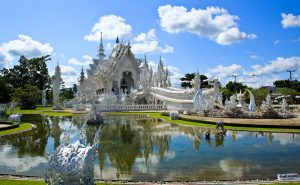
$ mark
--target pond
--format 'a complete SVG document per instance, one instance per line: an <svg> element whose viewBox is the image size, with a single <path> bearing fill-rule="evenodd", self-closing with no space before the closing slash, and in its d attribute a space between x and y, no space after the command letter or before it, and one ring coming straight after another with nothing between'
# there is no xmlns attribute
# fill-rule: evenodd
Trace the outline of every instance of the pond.
<svg viewBox="0 0 300 185"><path fill-rule="evenodd" d="M108 124L103 127L100 139L100 147L98 151L98 156L95 161L95 179L117 180L154 181L162 180L171 181L224 180L249 179L274 179L278 173L300 173L300 134L284 133L252 132L228 131L223 139L212 136L210 140L205 140L206 128L182 126L166 123L156 119L148 118L144 115L128 115L126 116L109 116ZM49 117L37 115L24 115L23 121L33 123L38 126L36 130L20 134L0 137L0 174L13 174L43 177L49 157L60 144L65 131L71 128L71 143L79 138L79 130L83 124L82 117ZM88 126L87 132L88 142L92 142L97 126Z"/></svg>

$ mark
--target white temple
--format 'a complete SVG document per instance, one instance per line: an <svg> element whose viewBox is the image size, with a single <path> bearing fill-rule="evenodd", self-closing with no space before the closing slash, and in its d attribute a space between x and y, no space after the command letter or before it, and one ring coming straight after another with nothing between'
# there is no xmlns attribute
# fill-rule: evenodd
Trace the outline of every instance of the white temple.
<svg viewBox="0 0 300 185"><path fill-rule="evenodd" d="M102 40L102 35L101 35L99 48L97 58L93 59L93 63L87 71L87 78L85 78L83 70L79 79L79 85L76 99L85 103L96 103L104 95L115 96L116 101L111 104L124 104L124 97L129 97L132 91L136 91L134 101L128 101L132 104L166 104L166 100L154 96L158 93L153 93L154 89L157 91L171 91L176 94L182 90L170 88L171 86L171 80L167 68L164 67L161 57L160 57L157 69L152 69L148 64L146 55L144 59L137 59L132 52L131 49L130 43L120 43L118 38L116 39L116 43L110 55L105 59L105 55ZM189 96L190 103L192 103L193 96ZM167 92L162 92L167 94L166 98L170 98L169 93Z"/></svg>

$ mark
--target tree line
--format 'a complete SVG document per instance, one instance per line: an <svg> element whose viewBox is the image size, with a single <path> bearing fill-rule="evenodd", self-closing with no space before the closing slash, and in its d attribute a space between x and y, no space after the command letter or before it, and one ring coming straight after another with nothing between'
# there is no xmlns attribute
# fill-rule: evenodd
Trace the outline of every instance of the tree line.
<svg viewBox="0 0 300 185"><path fill-rule="evenodd" d="M52 87L53 77L50 76L46 62L51 60L50 55L39 57L29 59L24 56L21 56L18 61L18 64L9 69L3 68L0 72L0 103L6 103L12 101L20 103L21 109L35 109L37 104L41 103L42 95L42 90L46 90L46 98L48 102L52 102ZM62 89L61 99L72 98L74 97L74 92L67 89ZM61 84L64 84L61 79Z"/></svg>
<svg viewBox="0 0 300 185"><path fill-rule="evenodd" d="M230 81L219 89L222 92L224 101L234 94L241 92L245 92L245 89L248 89L254 94L257 104L261 104L264 99L268 95L269 91L266 87L254 88L248 86L242 83ZM292 104L295 103L300 103L299 100L295 99L296 96L300 96L300 82L296 80L290 81L292 80L277 80L273 82L274 87L276 88L275 92L271 93L286 95L287 97L288 102ZM185 76L180 79L181 81L181 87L186 88L192 88L193 86L192 82L195 77L196 73L186 73ZM201 74L200 77L201 84L201 88L209 88L211 87L208 82L208 77L205 75ZM249 95L250 94L246 93L246 101L249 101Z"/></svg>

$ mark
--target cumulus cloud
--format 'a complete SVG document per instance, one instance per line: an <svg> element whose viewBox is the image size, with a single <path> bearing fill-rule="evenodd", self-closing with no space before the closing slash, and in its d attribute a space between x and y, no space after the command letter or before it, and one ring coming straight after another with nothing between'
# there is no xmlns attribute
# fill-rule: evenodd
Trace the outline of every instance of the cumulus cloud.
<svg viewBox="0 0 300 185"><path fill-rule="evenodd" d="M243 32L241 32L238 28L234 27L222 32L217 36L216 41L218 44L223 45L229 45L235 42L237 42L241 40L249 39L253 39L256 38L256 35L252 34L247 34Z"/></svg>
<svg viewBox="0 0 300 185"><path fill-rule="evenodd" d="M70 58L68 61L68 63L72 65L87 66L92 63L92 57L88 55L84 55L81 60L79 60L75 58Z"/></svg>
<svg viewBox="0 0 300 185"><path fill-rule="evenodd" d="M45 55L52 54L53 50L53 49L49 43L42 43L38 41L34 40L29 36L25 35L18 35L18 37L16 40L12 40L8 42L0 44L0 67L4 67L8 65L12 62L18 57L22 56L23 55L29 58L35 57L39 57Z"/></svg>
<svg viewBox="0 0 300 185"><path fill-rule="evenodd" d="M300 68L300 57L292 57L286 58L282 57L278 57L265 65L258 65L260 64L254 65L252 67L253 71L248 72L249 75L249 73L259 75L266 75L272 73L276 73L283 72L290 69L295 68Z"/></svg>
<svg viewBox="0 0 300 185"><path fill-rule="evenodd" d="M283 13L281 15L282 19L281 23L283 27L283 28L296 27L300 27L300 15L287 14Z"/></svg>
<svg viewBox="0 0 300 185"><path fill-rule="evenodd" d="M150 53L172 53L174 50L174 48L166 44L164 46L160 46L158 40L157 35L156 37L155 29L151 29L146 33L142 33L138 35L134 38L135 43L133 44L132 45L132 49L133 53L137 54Z"/></svg>
<svg viewBox="0 0 300 185"><path fill-rule="evenodd" d="M61 77L62 79L65 83L65 87L72 87L73 85L73 84L77 83L79 75L79 72L74 68L70 66L66 66L62 65L60 66L61 70ZM54 69L51 73L51 75L54 75Z"/></svg>
<svg viewBox="0 0 300 185"><path fill-rule="evenodd" d="M0 156L2 160L1 159L0 164L1 168L5 168L15 173L28 172L33 169L35 170L38 169L39 166L44 165L48 163L48 160L43 157L37 156L33 157L28 155L26 155L21 158L16 154L18 153L13 152L13 147L8 145L4 145L1 149Z"/></svg>
<svg viewBox="0 0 300 185"><path fill-rule="evenodd" d="M208 7L205 9L196 9L192 8L189 12L185 7L181 6L176 6L167 5L158 7L158 11L160 19L160 25L166 32L170 33L189 32L200 36L207 37L212 40L222 45L229 45L242 40L249 39L253 39L257 36L253 34L248 34L240 31L237 25L237 20L239 20L239 17L234 15L229 14L227 10L222 8L216 7Z"/></svg>
<svg viewBox="0 0 300 185"><path fill-rule="evenodd" d="M233 64L229 66L218 65L218 66L214 68L208 69L208 73L211 74L208 76L211 76L219 78L231 77L232 75L236 75L243 71L244 71L244 69L241 65Z"/></svg>
<svg viewBox="0 0 300 185"><path fill-rule="evenodd" d="M66 75L70 76L77 75L78 74L76 70L76 69L70 66L62 66L64 65L60 66L61 70L61 75Z"/></svg>
<svg viewBox="0 0 300 185"><path fill-rule="evenodd" d="M106 15L99 18L98 22L95 23L90 33L84 36L84 39L90 41L99 41L100 37L100 35L101 31L103 35L103 39L112 40L116 39L117 36L122 37L127 36L131 34L132 29L131 25L127 24L125 19L119 16L113 15Z"/></svg>
<svg viewBox="0 0 300 185"><path fill-rule="evenodd" d="M274 80L282 79L279 73L285 72L290 69L300 69L300 57L291 57L287 58L279 57L271 61L264 65L258 64L252 65L250 70L246 70L243 66L234 64L227 66L220 65L214 68L208 69L206 75L209 77L218 78L224 85L229 81L233 81L234 79L231 75L238 75L237 81L253 87L268 86L273 85ZM297 78L297 74L295 74L296 79Z"/></svg>

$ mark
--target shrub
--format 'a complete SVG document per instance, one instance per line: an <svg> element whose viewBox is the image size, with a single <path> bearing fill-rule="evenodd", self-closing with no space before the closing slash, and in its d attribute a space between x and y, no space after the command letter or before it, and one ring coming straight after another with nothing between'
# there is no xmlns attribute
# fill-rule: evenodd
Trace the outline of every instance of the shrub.
<svg viewBox="0 0 300 185"><path fill-rule="evenodd" d="M13 101L17 102L21 105L21 109L35 109L37 104L41 97L41 92L38 88L38 87L27 84L23 87L17 88L12 95L12 97Z"/></svg>

